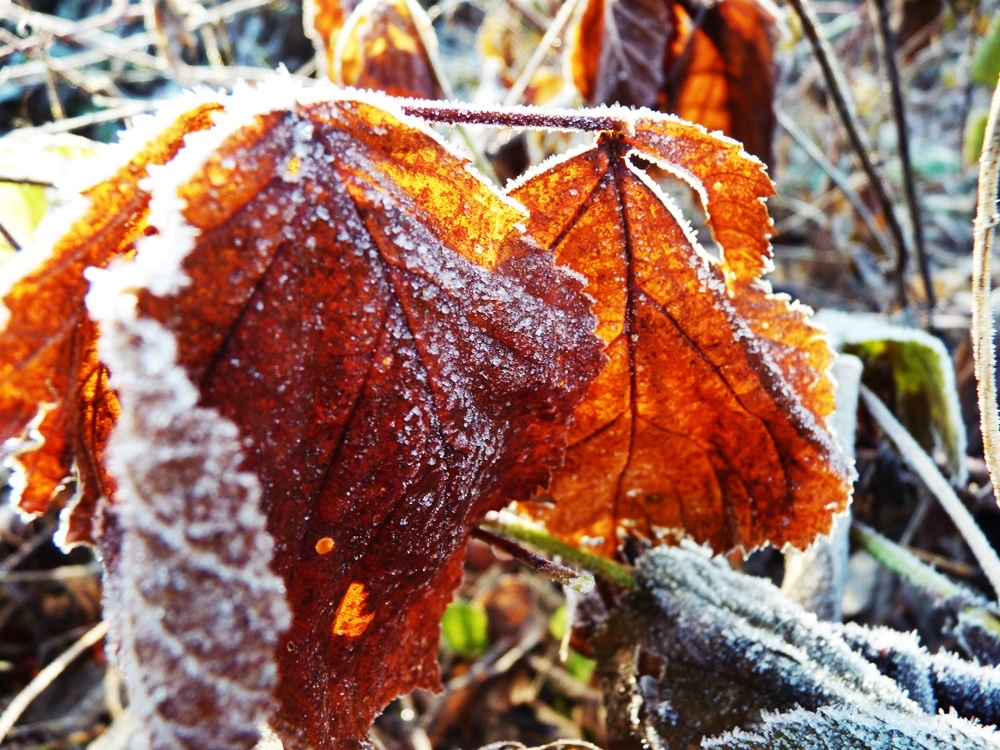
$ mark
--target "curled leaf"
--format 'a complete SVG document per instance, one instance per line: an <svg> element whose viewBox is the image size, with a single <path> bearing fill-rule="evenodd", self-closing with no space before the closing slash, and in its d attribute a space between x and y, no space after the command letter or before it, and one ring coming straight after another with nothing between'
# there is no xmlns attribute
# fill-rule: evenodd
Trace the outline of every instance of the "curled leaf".
<svg viewBox="0 0 1000 750"><path fill-rule="evenodd" d="M394 111L388 99L345 98L324 88L322 94L271 94L270 105L254 110L247 99L226 103L228 115L156 179L155 193L180 198L180 211L162 217L158 235L144 242L130 273L141 319L156 320L177 338L178 360L200 392L200 403L236 424L247 448L244 469L258 476L275 548L274 567L284 580L294 620L280 652L280 710L272 722L288 747L345 748L361 742L372 719L392 697L417 687L438 687L439 620L460 577L463 549L473 522L486 511L529 496L561 460L566 423L602 359L583 285L524 236L524 211L495 192L428 131ZM184 281L153 294L146 288L163 277Z"/></svg>

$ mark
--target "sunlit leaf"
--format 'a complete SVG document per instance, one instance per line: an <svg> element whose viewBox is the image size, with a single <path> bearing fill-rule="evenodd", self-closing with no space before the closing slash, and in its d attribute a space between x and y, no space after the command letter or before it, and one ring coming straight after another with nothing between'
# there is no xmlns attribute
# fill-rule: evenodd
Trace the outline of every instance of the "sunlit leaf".
<svg viewBox="0 0 1000 750"><path fill-rule="evenodd" d="M131 252L137 239L146 234L150 195L139 183L149 174L149 166L167 163L183 145L184 134L209 127L218 104L204 104L191 109L145 145L109 179L84 192L88 204L56 244L22 252L4 266L0 294L0 438L14 438L15 459L23 473L16 501L25 512L43 512L66 481L77 475L80 512L68 529L69 542L91 539L90 518L94 502L109 489L110 480L101 465L101 450L117 412L116 396L108 389L106 371L95 356L96 332L82 305L87 286L83 273L87 267L103 267L116 256Z"/></svg>
<svg viewBox="0 0 1000 750"><path fill-rule="evenodd" d="M195 148L189 146L155 182L156 195L181 197L184 207L142 246L136 263L166 258L138 287L140 313L163 324L177 339L178 360L200 391L201 402L237 425L247 448L245 468L260 479L269 530L276 540L274 568L284 579L294 619L280 654L279 712L272 722L289 747L348 747L362 740L372 719L392 697L417 687L437 688L439 620L460 578L464 546L473 522L485 511L529 496L561 459L567 420L601 358L588 302L577 281L523 236L524 211L497 194L430 133L366 100L343 100L326 91L329 100L304 98L248 118L245 99ZM165 294L143 292L146 283L175 277L186 280ZM191 243L179 270L169 269L179 237Z"/></svg>
<svg viewBox="0 0 1000 750"><path fill-rule="evenodd" d="M808 324L807 311L773 295L756 277L768 267L770 222L760 199L771 191L760 164L691 125L673 119L639 117L631 134L602 134L595 147L547 164L514 187L512 194L532 210L528 229L564 263L586 276L599 319L598 331L610 359L575 414L565 466L556 473L549 494L528 507L549 529L575 543L612 553L624 534L634 533L665 542L687 535L721 550L766 544L804 546L829 529L833 514L846 506L852 472L825 426L835 404L827 370L833 357L819 331ZM708 221L724 256L717 263L700 247L668 199L628 159L631 150L687 179L704 198Z"/></svg>

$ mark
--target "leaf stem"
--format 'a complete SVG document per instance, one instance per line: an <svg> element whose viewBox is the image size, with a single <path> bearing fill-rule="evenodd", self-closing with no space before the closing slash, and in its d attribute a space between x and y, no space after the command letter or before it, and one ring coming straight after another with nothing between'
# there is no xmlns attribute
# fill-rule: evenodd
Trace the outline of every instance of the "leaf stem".
<svg viewBox="0 0 1000 750"><path fill-rule="evenodd" d="M803 0L789 0L799 19L821 70L835 108L847 133L848 137L882 209L897 251L895 274L897 303L904 308L908 305L904 275L907 259L907 244L895 213L893 203L884 182L875 167L852 108L847 100L841 74L834 66L825 42L819 35L815 19Z"/></svg>
<svg viewBox="0 0 1000 750"><path fill-rule="evenodd" d="M937 468L934 463L909 433L895 418L884 404L866 386L860 385L860 393L869 412L896 445L905 461L914 469L948 514L976 558L995 591L1000 593L1000 560L987 539L953 489Z"/></svg>
<svg viewBox="0 0 1000 750"><path fill-rule="evenodd" d="M851 526L851 539L858 546L862 548L884 567L900 576L912 585L941 599L957 603L964 614L996 638L1000 640L1000 620L989 607L988 602L970 589L955 583L932 568L903 547L858 521L854 521Z"/></svg>
<svg viewBox="0 0 1000 750"><path fill-rule="evenodd" d="M998 213L998 175L1000 171L1000 80L992 98L980 160L977 213L974 225L974 241L972 271L973 275L972 339L985 458L993 486L995 496L1000 504L1000 423L998 415L994 337L994 319L990 295L990 262L996 227L1000 220Z"/></svg>
<svg viewBox="0 0 1000 750"><path fill-rule="evenodd" d="M886 0L871 0L875 12L879 39L890 90L890 95L898 138L898 145L905 195L913 233L913 240L927 299L929 317L933 320L933 314L936 303L930 271L916 190L910 151L908 129L900 79L896 58L895 41L889 24L889 11Z"/></svg>
<svg viewBox="0 0 1000 750"><path fill-rule="evenodd" d="M509 554L516 559L531 567L540 573L563 585L585 594L593 590L595 584L593 576L588 572L583 573L546 558L520 545L518 541L498 534L481 527L474 527L472 536Z"/></svg>
<svg viewBox="0 0 1000 750"><path fill-rule="evenodd" d="M480 528L492 533L529 544L549 554L575 564L592 573L608 579L626 588L635 588L635 579L630 569L619 563L570 545L552 536L546 531L531 524L512 514L505 513L479 522Z"/></svg>

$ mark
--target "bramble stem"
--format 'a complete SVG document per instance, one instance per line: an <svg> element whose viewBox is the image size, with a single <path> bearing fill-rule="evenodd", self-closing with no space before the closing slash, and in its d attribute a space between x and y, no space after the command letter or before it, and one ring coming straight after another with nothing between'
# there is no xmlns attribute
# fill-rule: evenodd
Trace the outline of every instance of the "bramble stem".
<svg viewBox="0 0 1000 750"><path fill-rule="evenodd" d="M407 114L429 121L452 125L463 124L474 124L506 128L564 130L593 132L600 131L620 131L627 128L626 120L611 114L604 115L585 110L550 109L524 106L508 107L482 107L444 102L416 101L401 102L401 109Z"/></svg>
<svg viewBox="0 0 1000 750"><path fill-rule="evenodd" d="M512 514L504 514L494 519L483 520L479 524L480 528L498 535L526 543L542 551L579 566L595 575L599 575L629 589L636 587L635 580L630 569L619 563L570 545L552 536L544 530L532 525Z"/></svg>

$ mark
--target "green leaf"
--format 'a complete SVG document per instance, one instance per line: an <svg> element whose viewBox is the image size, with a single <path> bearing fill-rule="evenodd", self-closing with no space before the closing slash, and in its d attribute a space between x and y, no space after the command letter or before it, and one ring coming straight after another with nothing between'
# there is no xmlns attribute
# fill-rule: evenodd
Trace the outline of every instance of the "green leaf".
<svg viewBox="0 0 1000 750"><path fill-rule="evenodd" d="M977 50L970 69L972 79L976 82L994 88L1000 75L1000 19L995 18L982 43Z"/></svg>
<svg viewBox="0 0 1000 750"><path fill-rule="evenodd" d="M448 606L442 618L441 628L444 641L450 650L460 656L476 657L484 654L489 645L488 630L488 617L484 608L475 602L464 600L456 600Z"/></svg>
<svg viewBox="0 0 1000 750"><path fill-rule="evenodd" d="M876 315L825 310L816 316L816 321L828 329L832 344L838 351L855 355L864 363L866 376L878 370L891 372L895 394L895 403L891 405L900 421L928 453L941 453L956 483L965 482L966 468L965 464L966 434L959 403L952 361L941 341L921 330L893 324Z"/></svg>

